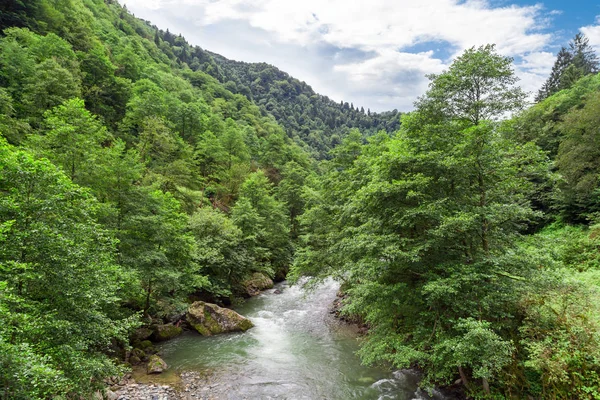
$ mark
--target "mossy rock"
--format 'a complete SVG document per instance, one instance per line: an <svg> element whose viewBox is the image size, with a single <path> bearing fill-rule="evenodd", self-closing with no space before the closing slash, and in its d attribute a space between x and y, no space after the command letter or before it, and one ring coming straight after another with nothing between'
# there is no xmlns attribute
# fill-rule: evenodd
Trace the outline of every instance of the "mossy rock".
<svg viewBox="0 0 600 400"><path fill-rule="evenodd" d="M251 275L251 277L242 282L242 285L246 294L249 296L255 296L259 294L263 290L272 288L274 284L272 279L263 273L257 272Z"/></svg>
<svg viewBox="0 0 600 400"><path fill-rule="evenodd" d="M136 357L141 360L145 359L146 357L146 353L142 350L138 348L136 348L132 350L131 355L132 357Z"/></svg>
<svg viewBox="0 0 600 400"><path fill-rule="evenodd" d="M153 345L151 341L149 340L146 340L139 342L138 346L135 346L138 348L144 350L152 348Z"/></svg>
<svg viewBox="0 0 600 400"><path fill-rule="evenodd" d="M150 374L157 374L161 373L167 369L168 369L168 365L158 356L156 355L151 355L147 364L147 373Z"/></svg>
<svg viewBox="0 0 600 400"><path fill-rule="evenodd" d="M138 365L143 361L140 358L134 355L129 358L129 363L132 365Z"/></svg>
<svg viewBox="0 0 600 400"><path fill-rule="evenodd" d="M152 339L157 342L160 342L169 340L180 335L183 330L179 327L172 324L162 324L153 326L153 332Z"/></svg>
<svg viewBox="0 0 600 400"><path fill-rule="evenodd" d="M153 330L149 328L145 327L140 328L136 329L132 336L133 340L136 341L142 341L148 339L153 334Z"/></svg>
<svg viewBox="0 0 600 400"><path fill-rule="evenodd" d="M226 308L222 308L216 305L199 301L194 303L189 307L187 315L187 321L196 331L205 336L209 336L222 333L244 331L249 329L254 326L251 321L232 310Z"/></svg>

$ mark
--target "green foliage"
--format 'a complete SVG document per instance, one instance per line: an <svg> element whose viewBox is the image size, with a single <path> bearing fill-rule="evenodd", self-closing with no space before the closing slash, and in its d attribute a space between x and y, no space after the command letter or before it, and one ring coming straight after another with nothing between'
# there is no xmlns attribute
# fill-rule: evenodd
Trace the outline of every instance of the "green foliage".
<svg viewBox="0 0 600 400"><path fill-rule="evenodd" d="M118 300L117 293L122 281L120 270L116 263L115 240L95 220L98 204L89 192L75 185L46 160L36 161L28 154L2 143L0 149L0 193L0 219L3 223L2 245L0 252L0 338L1 392L5 398L24 399L42 399L63 393L88 393L102 385L102 378L114 374L116 369L105 353L110 350L114 340L124 343L135 319L122 318L114 309Z"/></svg>
<svg viewBox="0 0 600 400"><path fill-rule="evenodd" d="M492 46L469 50L444 73L433 77L430 89L417 104L417 111L403 118L401 129L394 138L376 137L366 146L361 145L360 135L350 136L338 147L322 184L305 191L307 210L301 219L305 233L302 237L304 247L298 251L292 276L334 274L345 280L348 296L344 312L361 316L371 328L360 354L368 363L390 363L401 369L417 364L425 369L427 382L452 382L460 374L472 394L491 392L495 385L501 388L506 379L505 371L514 367L517 345L515 339L521 314L517 304L525 281L535 273L535 262L516 250L521 230L539 215L531 209L528 199L535 187L528 179L549 170L545 157L533 144L519 145L504 135L501 125L488 119L521 107L522 93L515 86L509 59L496 55Z"/></svg>
<svg viewBox="0 0 600 400"><path fill-rule="evenodd" d="M539 91L536 97L536 101L539 102L562 90L570 88L581 78L588 75L597 73L599 64L598 58L595 52L589 43L589 39L581 33L577 33L573 40L569 44L569 48L562 47L558 54L550 76Z"/></svg>
<svg viewBox="0 0 600 400"><path fill-rule="evenodd" d="M267 271L276 273L287 269L291 261L292 250L289 232L289 218L286 214L285 206L275 198L272 192L272 185L261 170L250 175L243 184L240 191L240 199L232 211L234 222L241 230L245 240L254 243L250 246L253 255Z"/></svg>
<svg viewBox="0 0 600 400"><path fill-rule="evenodd" d="M305 176L293 171L310 168L310 158L273 119L244 95L232 93L212 76L193 66L210 58L196 59L184 39L165 33L134 17L115 1L62 0L6 1L0 5L0 130L2 137L0 164L0 360L0 398L33 399L84 397L101 386L103 377L120 372L115 363L138 314L168 319L183 311L191 294L223 299L237 295L238 285L254 271L285 270L293 255L288 224L302 213L302 203L296 200ZM286 198L286 190L274 188L283 178L294 195ZM4 138L14 145L22 145L36 157L6 145ZM274 193L290 203L287 208ZM252 172L264 167L268 174Z"/></svg>
<svg viewBox="0 0 600 400"><path fill-rule="evenodd" d="M348 296L343 312L360 316L371 328L360 352L365 362L425 369L425 384L450 383L460 377L472 397L599 398L600 352L598 346L598 228L554 224L531 236L525 234L558 215L570 223L598 219L598 79L596 58L582 35L561 53L549 82L563 89L508 121L498 121L523 107L524 93L516 87L511 59L498 55L492 45L469 49L443 73L431 76L429 91L417 101L417 111L403 117L400 131L397 111L377 114L344 102L337 104L270 65L235 62L188 44L185 39L135 18L115 1L65 0L12 1L0 4L0 70L0 132L12 144L27 146L28 151L0 142L0 397L23 399L86 396L118 369L109 358L124 346L138 314L167 319L182 311L192 296L235 297L241 283L256 271L282 277L292 263L290 278L335 276L343 281Z"/></svg>
<svg viewBox="0 0 600 400"><path fill-rule="evenodd" d="M258 105L263 113L272 115L285 129L285 133L318 159L328 158L328 154L352 128L358 128L368 137L382 130L392 134L399 126L399 114L397 110L380 113L365 112L364 108L359 108L345 102L337 103L324 96L315 93L309 85L266 63L248 63L230 60L220 55L190 45L180 36L176 36L167 31L159 31L156 37L170 57L188 65L193 71L202 71L221 82L227 90L252 100Z"/></svg>
<svg viewBox="0 0 600 400"><path fill-rule="evenodd" d="M597 145L600 141L600 134L598 130L600 106L600 92L595 92L587 96L585 104L582 108L573 110L566 115L560 127L565 137L560 144L556 160L556 165L564 180L560 185L559 201L567 218L571 220L580 220L593 213L600 211L600 200L599 196L600 180L600 153Z"/></svg>
<svg viewBox="0 0 600 400"><path fill-rule="evenodd" d="M467 121L475 125L484 120L492 120L502 116L506 113L521 109L526 95L520 88L515 85L518 79L514 74L512 67L512 59L495 54L495 45L487 45L475 49L474 47L466 51L454 61L448 70L438 75L430 75L431 82L428 93L415 104L423 112L430 114L428 118L448 118Z"/></svg>
<svg viewBox="0 0 600 400"><path fill-rule="evenodd" d="M254 262L249 253L252 247L248 247L242 235L242 230L235 225L225 214L212 208L204 207L195 212L190 219L188 228L194 237L196 242L194 261L202 267L202 272L209 277L210 284L206 289L213 295L226 297L231 295L236 288L247 276L254 266Z"/></svg>
<svg viewBox="0 0 600 400"><path fill-rule="evenodd" d="M202 287L206 281L205 277L198 274L198 267L193 258L195 248L193 238L186 230L187 220L186 215L181 213L179 203L171 194L147 188L141 199L143 203L136 204L136 208L131 213L126 215L121 224L120 241L120 255L123 265L134 270L137 274L143 293L143 297L137 300L143 305L143 312L148 313L156 300L161 297L166 301L176 299L181 293L185 294Z"/></svg>

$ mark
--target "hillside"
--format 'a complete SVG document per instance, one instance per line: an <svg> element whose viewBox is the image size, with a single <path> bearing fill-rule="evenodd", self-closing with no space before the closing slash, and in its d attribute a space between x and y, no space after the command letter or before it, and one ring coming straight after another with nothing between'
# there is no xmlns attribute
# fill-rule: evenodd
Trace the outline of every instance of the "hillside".
<svg viewBox="0 0 600 400"><path fill-rule="evenodd" d="M382 130L388 133L394 133L400 126L400 113L396 110L380 113L376 113L343 101L339 103L315 92L306 82L302 82L273 66L265 63L249 63L231 60L220 55L189 44L181 35L175 35L167 31L157 30L157 38L170 45L170 48L161 47L169 57L189 66L194 71L202 71L216 78L231 92L241 94L254 101L265 115L272 115L285 128L287 135L300 144L316 158L321 159L329 157L329 151L341 142L353 128L359 129L366 138Z"/></svg>
<svg viewBox="0 0 600 400"><path fill-rule="evenodd" d="M244 282L258 272L265 279L284 276L292 260L296 221L303 204L298 194L306 176L314 169L315 161L287 135L278 122L243 95L233 93L204 71L190 69L171 54L176 48L165 42L149 24L136 18L115 1L91 0L35 0L2 2L0 13L0 191L0 398L41 399L62 395L88 394L103 386L103 378L120 372L115 360L122 359L134 329L148 323L168 323L185 311L190 295L226 304L245 294Z"/></svg>

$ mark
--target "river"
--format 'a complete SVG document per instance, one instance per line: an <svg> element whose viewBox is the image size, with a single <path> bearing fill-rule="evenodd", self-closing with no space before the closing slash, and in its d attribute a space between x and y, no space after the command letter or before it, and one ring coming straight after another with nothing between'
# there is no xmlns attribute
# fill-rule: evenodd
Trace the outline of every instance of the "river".
<svg viewBox="0 0 600 400"><path fill-rule="evenodd" d="M417 388L418 373L409 370L392 372L362 365L355 353L358 348L358 341L354 328L339 322L328 312L340 286L330 279L311 291L283 282L251 299L236 309L241 314L251 319L255 326L247 332L206 337L189 332L161 346L160 354L170 367L171 373L177 373L188 370L199 371L210 377L210 398L235 400L247 399L398 399L402 400L423 399L443 399L439 392L431 396Z"/></svg>

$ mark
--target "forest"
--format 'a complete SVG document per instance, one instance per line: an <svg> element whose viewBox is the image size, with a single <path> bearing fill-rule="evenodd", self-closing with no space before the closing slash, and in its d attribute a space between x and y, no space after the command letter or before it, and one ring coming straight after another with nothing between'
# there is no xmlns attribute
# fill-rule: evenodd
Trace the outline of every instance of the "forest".
<svg viewBox="0 0 600 400"><path fill-rule="evenodd" d="M256 273L297 282L334 277L343 283L344 301L342 313L368 326L359 354L364 363L423 371L422 387L451 385L458 381L466 397L477 399L599 399L600 387L600 64L586 37L580 34L560 50L550 76L532 103L519 87L512 59L499 54L493 44L468 49L442 73L430 76L428 91L415 101L415 111L377 113L316 94L310 86L269 65L237 62L191 45L183 38L137 18L115 0L7 0L0 7L0 399L84 399L105 386L104 379L127 371L122 355L131 345L133 331L155 320L167 322L184 312L192 299L204 299L227 306L244 300L244 282Z"/></svg>

